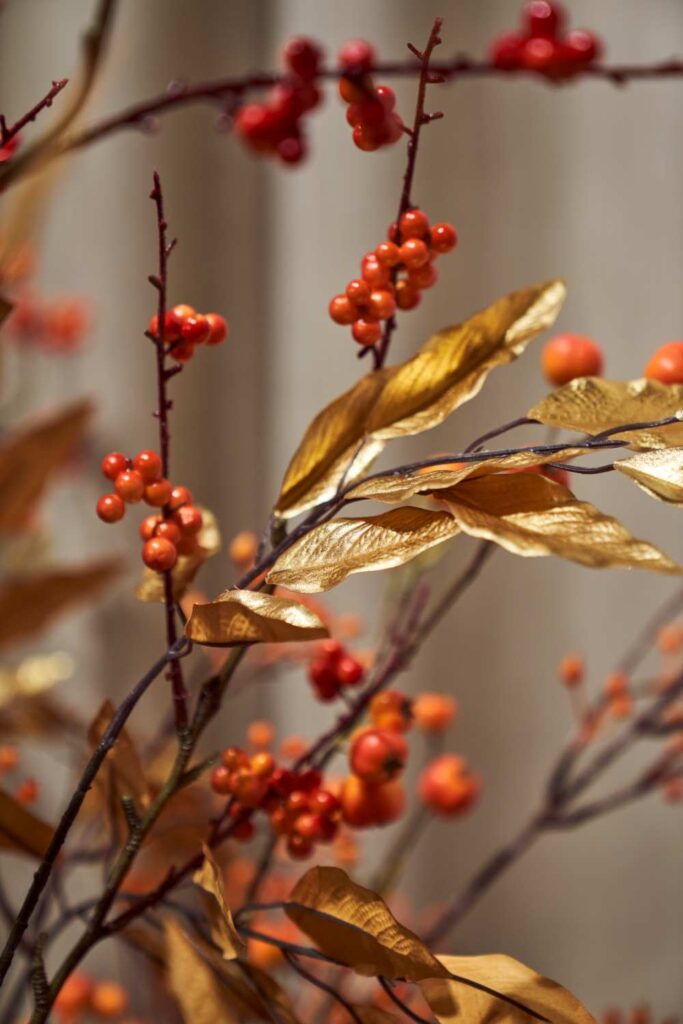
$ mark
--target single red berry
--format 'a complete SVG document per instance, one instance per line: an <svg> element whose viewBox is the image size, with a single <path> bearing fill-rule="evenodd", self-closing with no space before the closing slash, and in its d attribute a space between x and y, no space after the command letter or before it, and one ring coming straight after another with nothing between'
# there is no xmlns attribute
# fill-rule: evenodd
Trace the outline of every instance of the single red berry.
<svg viewBox="0 0 683 1024"><path fill-rule="evenodd" d="M577 63L581 65L587 65L600 58L603 51L602 43L596 35L589 31L580 29L570 31L564 40L564 52L567 59L573 63Z"/></svg>
<svg viewBox="0 0 683 1024"><path fill-rule="evenodd" d="M187 317L182 324L180 333L183 340L193 344L202 344L207 341L211 333L211 325L207 318L201 314L197 314L194 316Z"/></svg>
<svg viewBox="0 0 683 1024"><path fill-rule="evenodd" d="M306 812L296 817L293 827L293 834L315 841L319 841L323 835L322 819L319 815L308 812Z"/></svg>
<svg viewBox="0 0 683 1024"><path fill-rule="evenodd" d="M346 295L349 300L355 307L364 306L368 303L371 291L370 285L364 280L360 279L353 279L346 285Z"/></svg>
<svg viewBox="0 0 683 1024"><path fill-rule="evenodd" d="M385 124L385 129L384 140L385 144L393 144L401 139L403 135L404 123L400 116L392 111Z"/></svg>
<svg viewBox="0 0 683 1024"><path fill-rule="evenodd" d="M142 475L137 470L124 470L117 475L114 486L117 494L124 501L128 503L135 503L141 500L144 494L145 486Z"/></svg>
<svg viewBox="0 0 683 1024"><path fill-rule="evenodd" d="M396 301L392 292L385 290L375 290L371 292L368 307L368 315L376 320L385 320L394 315L396 308Z"/></svg>
<svg viewBox="0 0 683 1024"><path fill-rule="evenodd" d="M236 771L239 768L248 766L250 762L249 756L246 751L238 747L229 747L224 749L221 755L221 763L232 772Z"/></svg>
<svg viewBox="0 0 683 1024"><path fill-rule="evenodd" d="M532 0L524 6L523 18L530 35L538 37L555 38L562 29L564 20L564 13L560 5L549 0Z"/></svg>
<svg viewBox="0 0 683 1024"><path fill-rule="evenodd" d="M430 235L432 251L441 254L451 251L457 244L457 234L453 226L448 223L440 223L432 226Z"/></svg>
<svg viewBox="0 0 683 1024"><path fill-rule="evenodd" d="M196 535L183 535L176 546L179 555L188 556L195 554L198 550L200 546L198 536Z"/></svg>
<svg viewBox="0 0 683 1024"><path fill-rule="evenodd" d="M315 792L321 786L322 776L318 770L309 768L298 774L298 786L300 790L307 794Z"/></svg>
<svg viewBox="0 0 683 1024"><path fill-rule="evenodd" d="M428 764L419 778L419 791L421 799L430 809L443 816L455 816L469 809L479 796L481 786L477 778L469 774L464 760L456 754L444 754Z"/></svg>
<svg viewBox="0 0 683 1024"><path fill-rule="evenodd" d="M374 253L377 260L382 266L392 268L400 262L400 251L398 245L390 241L382 241L376 248Z"/></svg>
<svg viewBox="0 0 683 1024"><path fill-rule="evenodd" d="M415 308L419 303L421 299L419 290L408 280L403 279L396 283L395 293L396 303L398 308L404 310L409 310Z"/></svg>
<svg viewBox="0 0 683 1024"><path fill-rule="evenodd" d="M172 308L171 313L179 325L179 329L187 318L196 316L197 314L195 308L187 304L177 304Z"/></svg>
<svg viewBox="0 0 683 1024"><path fill-rule="evenodd" d="M319 789L310 796L309 805L312 812L324 816L329 817L338 813L341 806L338 797L329 791L323 789Z"/></svg>
<svg viewBox="0 0 683 1024"><path fill-rule="evenodd" d="M291 135L281 140L277 146L277 153L281 160L286 164L295 165L301 162L307 154L305 143L303 138L299 135Z"/></svg>
<svg viewBox="0 0 683 1024"><path fill-rule="evenodd" d="M96 507L96 513L101 520L106 523L113 523L122 519L125 513L125 505L121 497L118 494L113 493L106 494L99 498Z"/></svg>
<svg viewBox="0 0 683 1024"><path fill-rule="evenodd" d="M379 149L382 144L381 140L374 128L368 125L359 123L354 126L352 134L352 139L357 148L365 152L373 152Z"/></svg>
<svg viewBox="0 0 683 1024"><path fill-rule="evenodd" d="M402 239L415 238L423 238L428 234L430 226L428 218L424 212L418 209L412 209L405 212L401 217L399 223L399 229Z"/></svg>
<svg viewBox="0 0 683 1024"><path fill-rule="evenodd" d="M561 386L578 377L600 376L603 366L603 356L600 348L590 337L568 333L554 337L545 344L541 355L542 368L547 380L555 386Z"/></svg>
<svg viewBox="0 0 683 1024"><path fill-rule="evenodd" d="M172 490L171 485L167 479L163 478L145 486L144 499L147 504L154 507L162 507L167 504L171 496Z"/></svg>
<svg viewBox="0 0 683 1024"><path fill-rule="evenodd" d="M171 497L168 503L171 510L175 510L184 505L191 505L193 502L193 496L190 490L181 484L172 488Z"/></svg>
<svg viewBox="0 0 683 1024"><path fill-rule="evenodd" d="M521 52L524 39L515 33L510 33L498 37L493 42L489 51L490 62L493 66L502 70L515 70L521 68Z"/></svg>
<svg viewBox="0 0 683 1024"><path fill-rule="evenodd" d="M353 686L362 682L364 675L364 668L361 662L350 655L344 655L338 662L336 666L336 671L337 679L340 684Z"/></svg>
<svg viewBox="0 0 683 1024"><path fill-rule="evenodd" d="M360 733L352 742L349 753L349 762L352 772L359 778L371 783L382 783L390 780L402 771L408 756L408 747L406 741L401 733L378 729L367 729Z"/></svg>
<svg viewBox="0 0 683 1024"><path fill-rule="evenodd" d="M181 539L181 532L177 524L170 520L165 520L161 519L156 525L154 531L153 536L160 537L168 540L173 544L177 546ZM150 518L158 518L156 517L147 517Z"/></svg>
<svg viewBox="0 0 683 1024"><path fill-rule="evenodd" d="M287 42L283 50L283 61L294 74L305 80L310 80L316 76L322 57L322 50L316 42L307 37L294 37Z"/></svg>
<svg viewBox="0 0 683 1024"><path fill-rule="evenodd" d="M229 332L228 324L225 318L219 314L211 312L206 314L204 318L208 321L210 328L210 332L208 337L204 343L208 346L212 346L220 344L227 339Z"/></svg>
<svg viewBox="0 0 683 1024"><path fill-rule="evenodd" d="M522 46L520 56L521 63L524 68L546 74L551 74L560 68L563 62L562 46L553 39L538 36L527 39Z"/></svg>
<svg viewBox="0 0 683 1024"><path fill-rule="evenodd" d="M683 341L673 341L666 344L657 350L649 361L645 369L645 377L659 381L665 384L683 384Z"/></svg>
<svg viewBox="0 0 683 1024"><path fill-rule="evenodd" d="M429 249L423 240L416 238L409 238L400 245L400 254L401 262L409 269L414 269L424 265L429 261L430 257Z"/></svg>
<svg viewBox="0 0 683 1024"><path fill-rule="evenodd" d="M298 834L293 834L288 838L287 845L287 851L290 857L297 860L307 859L313 853L314 845L311 840Z"/></svg>
<svg viewBox="0 0 683 1024"><path fill-rule="evenodd" d="M361 102L371 89L369 80L353 78L343 77L339 80L338 87L338 91L342 100L348 104L357 103Z"/></svg>
<svg viewBox="0 0 683 1024"><path fill-rule="evenodd" d="M316 694L320 700L326 702L334 699L337 695L339 691L339 686L335 670L330 664L327 659L320 659L311 662L308 669L308 676L316 691Z"/></svg>
<svg viewBox="0 0 683 1024"><path fill-rule="evenodd" d="M202 513L198 507L193 505L185 505L173 512L173 521L177 523L183 535L195 535L201 530L203 523Z"/></svg>
<svg viewBox="0 0 683 1024"><path fill-rule="evenodd" d="M328 638L320 643L319 648L320 652L330 663L337 663L344 653L344 647L341 642L333 638Z"/></svg>
<svg viewBox="0 0 683 1024"><path fill-rule="evenodd" d="M336 295L330 302L328 307L330 317L335 323L343 325L350 325L356 319L356 310L353 304L347 295Z"/></svg>
<svg viewBox="0 0 683 1024"><path fill-rule="evenodd" d="M221 795L228 795L231 791L231 784L232 774L230 770L223 765L219 765L212 772L210 780L211 788L217 793Z"/></svg>
<svg viewBox="0 0 683 1024"><path fill-rule="evenodd" d="M144 563L151 569L157 572L163 572L168 571L173 568L177 560L178 554L177 548L170 540L160 537L154 537L143 544L142 556Z"/></svg>
<svg viewBox="0 0 683 1024"><path fill-rule="evenodd" d="M381 337L382 331L380 324L374 321L359 318L354 323L352 327L352 335L355 341L364 346L372 345L379 341Z"/></svg>
<svg viewBox="0 0 683 1024"><path fill-rule="evenodd" d="M173 345L170 350L170 354L173 359L180 363L188 362L194 355L195 346L192 342L182 341Z"/></svg>
<svg viewBox="0 0 683 1024"><path fill-rule="evenodd" d="M129 461L126 456L119 452L111 452L104 457L101 463L101 471L105 477L113 481L122 472L127 469Z"/></svg>
<svg viewBox="0 0 683 1024"><path fill-rule="evenodd" d="M133 468L140 473L145 483L149 484L159 480L162 474L162 460L158 453L150 450L143 450L134 457L133 464Z"/></svg>
<svg viewBox="0 0 683 1024"><path fill-rule="evenodd" d="M169 344L177 340L180 335L181 320L176 315L173 310L166 310L164 318L164 325L163 340L165 344ZM158 316L155 314L150 320L148 327L148 332L156 337L158 336Z"/></svg>
<svg viewBox="0 0 683 1024"><path fill-rule="evenodd" d="M438 272L432 261L409 271L408 279L412 285L419 290L424 290L433 286L436 282L438 278Z"/></svg>
<svg viewBox="0 0 683 1024"><path fill-rule="evenodd" d="M388 268L380 263L374 253L365 254L361 262L361 275L364 281L369 285L371 289L377 289L386 288L390 281L390 273Z"/></svg>
<svg viewBox="0 0 683 1024"><path fill-rule="evenodd" d="M338 61L340 65L344 70L351 71L355 73L361 73L370 71L376 61L376 55L373 46L365 40L356 39L348 42L341 48L338 54Z"/></svg>
<svg viewBox="0 0 683 1024"><path fill-rule="evenodd" d="M140 524L139 529L139 534L142 540L145 541L151 539L155 534L158 526L163 521L161 516L153 514L145 517Z"/></svg>
<svg viewBox="0 0 683 1024"><path fill-rule="evenodd" d="M384 107L385 111L390 112L394 110L396 102L396 95L394 91L391 87L384 85L378 85L374 91L375 97L378 98Z"/></svg>
<svg viewBox="0 0 683 1024"><path fill-rule="evenodd" d="M298 782L298 778L295 772L289 769L281 768L276 768L270 778L270 786L281 796L286 797L295 791Z"/></svg>

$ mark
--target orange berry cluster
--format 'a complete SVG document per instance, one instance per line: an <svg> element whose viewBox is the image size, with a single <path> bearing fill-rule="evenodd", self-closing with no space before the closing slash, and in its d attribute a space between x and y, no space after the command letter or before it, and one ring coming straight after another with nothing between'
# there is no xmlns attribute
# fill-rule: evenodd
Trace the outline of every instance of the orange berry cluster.
<svg viewBox="0 0 683 1024"><path fill-rule="evenodd" d="M55 1014L66 1024L71 1024L82 1015L91 1014L107 1019L120 1017L128 1007L128 995L124 988L116 982L108 980L94 980L84 972L76 970L68 976L57 995L54 1006Z"/></svg>
<svg viewBox="0 0 683 1024"><path fill-rule="evenodd" d="M331 639L322 642L318 648L318 652L309 665L308 676L317 698L323 702L329 702L337 698L343 689L348 686L362 685L365 675L364 665L348 652L339 641Z"/></svg>
<svg viewBox="0 0 683 1024"><path fill-rule="evenodd" d="M104 476L114 482L114 492L103 495L97 502L96 511L99 518L106 523L116 523L124 517L126 504L133 504L144 500L150 506L161 509L161 513L147 516L140 525L140 535L143 541L142 556L144 564L158 573L173 569L179 555L189 555L195 552L199 544L198 535L203 525L202 514L199 508L193 504L193 497L189 489L181 485L173 486L162 474L162 461L158 453L144 449L131 460L120 452L111 452L102 459L101 469Z"/></svg>
<svg viewBox="0 0 683 1024"><path fill-rule="evenodd" d="M304 37L295 37L287 43L283 52L284 62L289 72L289 80L273 87L263 103L248 103L239 109L234 120L234 131L254 153L274 156L282 162L291 165L300 163L307 155L307 147L302 125L303 117L318 106L321 100L321 94L314 81L319 69L323 54L317 43Z"/></svg>
<svg viewBox="0 0 683 1024"><path fill-rule="evenodd" d="M52 353L67 354L77 351L82 347L90 322L89 310L81 299L68 297L43 301L29 291L25 291L16 299L13 311L7 322L8 333L18 342L29 344Z"/></svg>
<svg viewBox="0 0 683 1024"><path fill-rule="evenodd" d="M40 787L38 781L32 777L25 777L16 787L14 792L15 800L24 805L34 804L40 793ZM14 773L20 767L20 756L17 747L13 745L1 745L0 750L0 777Z"/></svg>
<svg viewBox="0 0 683 1024"><path fill-rule="evenodd" d="M215 346L225 341L228 335L228 325L224 317L216 313L201 314L188 304L178 304L166 312L163 335L163 341L168 347L168 354L180 364L192 359L197 345ZM159 338L158 316L154 315L151 319L148 328L148 334L155 339Z"/></svg>
<svg viewBox="0 0 683 1024"><path fill-rule="evenodd" d="M371 77L370 72L376 61L376 54L371 44L363 40L352 40L343 46L338 55L340 67L345 73L339 82L339 95L348 105L346 118L353 131L353 142L361 151L369 152L397 142L403 134L403 121L395 111L396 96L391 88L383 85L375 86Z"/></svg>
<svg viewBox="0 0 683 1024"><path fill-rule="evenodd" d="M560 5L549 0L532 0L524 6L522 13L523 24L521 33L511 33L498 37L492 44L490 54L491 63L499 69L508 71L521 70L535 71L552 80L563 80L571 78L587 68L601 55L603 47L599 39L591 32L581 29L564 32L565 14Z"/></svg>
<svg viewBox="0 0 683 1024"><path fill-rule="evenodd" d="M220 765L213 770L210 787L218 794L232 797L231 814L236 821L231 835L238 840L247 841L254 835L254 827L251 817L254 811L263 810L269 815L270 824L276 835L286 837L288 854L295 859L307 859L314 851L316 843L330 843L335 837L339 828L340 806L338 798L330 791L322 787L322 776L314 769L296 771L278 766L270 753L262 750L250 756L243 748L229 747L223 751Z"/></svg>
<svg viewBox="0 0 683 1024"><path fill-rule="evenodd" d="M382 337L382 323L394 315L397 309L410 310L418 306L422 290L432 287L438 278L434 262L438 255L451 251L457 243L457 233L449 223L439 223L431 226L427 217L421 210L414 208L405 212L397 223L393 223L388 230L387 240L380 243L373 252L365 254L361 262L361 276L348 282L345 293L334 296L329 305L329 314L334 322L343 325L351 325L353 338L362 346L375 345Z"/></svg>

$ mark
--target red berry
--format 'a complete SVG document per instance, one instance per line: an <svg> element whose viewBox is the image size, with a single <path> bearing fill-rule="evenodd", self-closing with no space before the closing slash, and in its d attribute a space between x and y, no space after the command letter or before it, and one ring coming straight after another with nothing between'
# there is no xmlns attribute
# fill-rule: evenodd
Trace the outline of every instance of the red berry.
<svg viewBox="0 0 683 1024"><path fill-rule="evenodd" d="M424 769L419 781L419 793L424 803L438 814L445 816L453 816L463 812L473 804L479 795L480 785L477 779L468 773L464 760L457 755L446 754L435 759Z"/></svg>
<svg viewBox="0 0 683 1024"><path fill-rule="evenodd" d="M96 512L98 516L103 522L110 523L116 522L123 518L125 511L125 506L121 497L118 494L112 493L103 495L98 501L96 507Z"/></svg>
<svg viewBox="0 0 683 1024"><path fill-rule="evenodd" d="M394 315L396 308L396 301L392 292L385 290L374 290L370 295L368 306L368 313L373 319L380 320L385 320Z"/></svg>
<svg viewBox="0 0 683 1024"><path fill-rule="evenodd" d="M187 318L196 316L196 310L191 306L187 304L177 304L172 308L171 313L179 325L179 329L182 325L182 324Z"/></svg>
<svg viewBox="0 0 683 1024"><path fill-rule="evenodd" d="M359 734L353 742L349 752L349 762L352 772L358 777L369 783L382 783L390 780L402 771L408 756L408 749L406 741L400 733L377 729L367 729Z"/></svg>
<svg viewBox="0 0 683 1024"><path fill-rule="evenodd" d="M298 775L298 785L299 789L307 794L309 794L317 790L320 786L322 779L320 772L315 769L308 769Z"/></svg>
<svg viewBox="0 0 683 1024"><path fill-rule="evenodd" d="M380 263L374 253L368 253L363 258L361 262L361 275L364 281L369 285L371 289L380 289L385 288L390 282L390 273L388 268Z"/></svg>
<svg viewBox="0 0 683 1024"><path fill-rule="evenodd" d="M221 755L221 763L232 772L236 771L239 768L248 766L250 762L249 756L243 749L236 747L229 747L224 749Z"/></svg>
<svg viewBox="0 0 683 1024"><path fill-rule="evenodd" d="M564 13L559 4L550 2L546 0L532 0L524 6L523 17L530 35L538 37L555 38L561 29L564 21Z"/></svg>
<svg viewBox="0 0 683 1024"><path fill-rule="evenodd" d="M416 238L410 238L401 244L400 249L400 254L401 262L409 269L414 269L424 265L429 261L430 257L429 249L423 240Z"/></svg>
<svg viewBox="0 0 683 1024"><path fill-rule="evenodd" d="M298 783L298 777L295 772L289 769L281 768L276 768L270 778L271 788L281 796L286 797L296 790Z"/></svg>
<svg viewBox="0 0 683 1024"><path fill-rule="evenodd" d="M200 546L197 535L183 535L176 546L179 555L188 556L195 554Z"/></svg>
<svg viewBox="0 0 683 1024"><path fill-rule="evenodd" d="M322 50L315 41L305 37L296 37L289 40L286 44L283 51L283 61L294 74L305 80L310 80L316 76L322 57Z"/></svg>
<svg viewBox="0 0 683 1024"><path fill-rule="evenodd" d="M149 450L143 450L134 457L133 464L133 468L139 472L146 484L153 483L161 478L162 470L162 461L160 457L156 452Z"/></svg>
<svg viewBox="0 0 683 1024"><path fill-rule="evenodd" d="M408 280L417 290L424 290L433 286L436 282L438 278L438 272L432 261L418 268L409 271Z"/></svg>
<svg viewBox="0 0 683 1024"><path fill-rule="evenodd" d="M372 345L379 341L382 334L382 330L379 323L359 318L354 323L352 327L352 334L355 341L364 346Z"/></svg>
<svg viewBox="0 0 683 1024"><path fill-rule="evenodd" d="M168 480L162 478L146 486L144 494L144 499L146 503L154 507L162 507L167 504L171 496L172 488Z"/></svg>
<svg viewBox="0 0 683 1024"><path fill-rule="evenodd" d="M226 340L228 336L229 330L227 322L224 317L216 313L207 313L205 317L209 324L210 328L210 332L208 337L204 343L208 346L212 346L220 344Z"/></svg>
<svg viewBox="0 0 683 1024"><path fill-rule="evenodd" d="M333 638L328 638L320 643L319 649L322 655L331 662L335 663L341 658L344 653L344 646L337 640Z"/></svg>
<svg viewBox="0 0 683 1024"><path fill-rule="evenodd" d="M315 689L317 697L322 701L326 702L335 699L339 691L339 686L335 670L330 665L327 660L314 660L309 666L308 672L309 678Z"/></svg>
<svg viewBox="0 0 683 1024"><path fill-rule="evenodd" d="M181 320L176 315L173 310L166 310L164 318L164 326L163 339L164 343L169 344L177 340L180 335ZM155 314L150 320L148 327L148 332L157 338L158 326L158 316Z"/></svg>
<svg viewBox="0 0 683 1024"><path fill-rule="evenodd" d="M311 795L309 802L310 808L314 813L328 817L337 813L340 809L340 801L335 795L327 790L320 789Z"/></svg>
<svg viewBox="0 0 683 1024"><path fill-rule="evenodd" d="M351 78L343 77L339 80L338 87L338 92L343 101L349 104L361 102L371 89L371 85L369 81L363 80L359 81Z"/></svg>
<svg viewBox="0 0 683 1024"><path fill-rule="evenodd" d="M331 318L336 324L347 325L352 324L356 316L356 311L348 296L339 294L330 301L328 309Z"/></svg>
<svg viewBox="0 0 683 1024"><path fill-rule="evenodd" d="M543 372L550 383L556 386L561 386L578 377L597 376L601 374L603 366L602 352L597 344L589 337L573 334L563 334L555 337L547 342L543 349L541 359Z"/></svg>
<svg viewBox="0 0 683 1024"><path fill-rule="evenodd" d="M399 223L399 228L400 234L403 239L412 238L424 238L429 231L430 226L429 221L424 212L418 209L412 209L405 212L401 217Z"/></svg>
<svg viewBox="0 0 683 1024"><path fill-rule="evenodd" d="M168 503L171 510L175 510L179 508L183 505L191 505L193 502L193 496L191 492L187 487L180 485L173 487L171 494L171 497Z"/></svg>
<svg viewBox="0 0 683 1024"><path fill-rule="evenodd" d="M380 101L383 104L385 111L390 112L394 110L396 102L396 95L394 91L391 87L384 85L378 85L374 91L375 95Z"/></svg>
<svg viewBox="0 0 683 1024"><path fill-rule="evenodd" d="M364 668L361 662L350 655L345 655L336 663L336 674L338 682L343 685L348 685L352 686L362 682L364 675Z"/></svg>
<svg viewBox="0 0 683 1024"><path fill-rule="evenodd" d="M195 346L192 342L182 341L181 342L174 344L170 350L170 354L172 358L181 363L189 361L194 355Z"/></svg>
<svg viewBox="0 0 683 1024"><path fill-rule="evenodd" d="M592 33L586 30L577 29L570 31L564 40L564 52L567 59L573 63L584 65L590 64L601 56L603 49L601 41Z"/></svg>
<svg viewBox="0 0 683 1024"><path fill-rule="evenodd" d="M304 141L299 135L293 135L285 138L278 143L277 148L277 153L281 160L285 163L294 165L299 163L306 157L306 149Z"/></svg>
<svg viewBox="0 0 683 1024"><path fill-rule="evenodd" d="M117 475L115 482L115 488L116 492L121 499L128 503L135 503L141 500L144 494L145 486L142 475L137 470L125 470Z"/></svg>
<svg viewBox="0 0 683 1024"><path fill-rule="evenodd" d="M213 770L210 781L211 787L215 792L221 795L228 795L231 791L231 784L232 774L230 770L223 765L219 765Z"/></svg>
<svg viewBox="0 0 683 1024"><path fill-rule="evenodd" d="M376 60L375 50L371 44L364 40L356 39L348 42L341 48L338 54L338 60L341 67L345 70L360 73L370 71Z"/></svg>
<svg viewBox="0 0 683 1024"><path fill-rule="evenodd" d="M527 39L522 45L520 57L521 63L524 68L542 73L549 74L559 69L562 64L562 46L552 39L538 36Z"/></svg>
<svg viewBox="0 0 683 1024"><path fill-rule="evenodd" d="M364 152L373 152L380 148L382 143L376 132L372 127L362 124L356 124L353 129L352 138L355 145Z"/></svg>
<svg viewBox="0 0 683 1024"><path fill-rule="evenodd" d="M181 532L177 524L169 520L161 520L156 524L153 536L160 537L169 540L173 545L178 545L181 539ZM155 517L147 517L150 518L157 518Z"/></svg>
<svg viewBox="0 0 683 1024"><path fill-rule="evenodd" d="M111 480L115 480L118 475L128 467L128 459L122 453L116 452L111 452L104 457L101 463L101 470L104 476Z"/></svg>
<svg viewBox="0 0 683 1024"><path fill-rule="evenodd" d="M494 67L504 70L514 70L521 67L521 51L524 40L516 34L510 33L501 36L494 40L489 52L490 60Z"/></svg>
<svg viewBox="0 0 683 1024"><path fill-rule="evenodd" d="M391 268L397 265L400 261L400 251L398 245L390 241L385 241L380 243L375 250L375 255L377 260L382 266Z"/></svg>
<svg viewBox="0 0 683 1024"><path fill-rule="evenodd" d="M432 226L431 231L431 246L433 251L440 254L449 252L457 245L457 234L453 226L448 223L440 223Z"/></svg>
<svg viewBox="0 0 683 1024"><path fill-rule="evenodd" d="M211 333L211 325L207 318L201 314L197 314L194 316L187 317L182 324L180 333L183 340L193 344L202 344L207 341Z"/></svg>
<svg viewBox="0 0 683 1024"><path fill-rule="evenodd" d="M179 527L183 535L195 535L201 530L203 523L202 513L198 507L193 505L184 505L173 513L173 520Z"/></svg>
<svg viewBox="0 0 683 1024"><path fill-rule="evenodd" d="M346 285L346 295L349 300L355 307L364 306L368 303L371 293L371 289L369 285L365 280L359 279L353 279Z"/></svg>
<svg viewBox="0 0 683 1024"><path fill-rule="evenodd" d="M403 279L397 282L395 289L395 295L397 307L403 310L409 310L415 308L419 303L421 299L420 292L411 281Z"/></svg>
<svg viewBox="0 0 683 1024"><path fill-rule="evenodd" d="M163 572L168 571L173 568L177 560L178 554L176 547L170 540L160 537L154 537L143 544L142 556L144 563L151 569L157 572Z"/></svg>
<svg viewBox="0 0 683 1024"><path fill-rule="evenodd" d="M306 859L313 853L314 845L311 840L303 836L297 834L293 834L288 838L287 845L287 851L290 857L299 860Z"/></svg>
<svg viewBox="0 0 683 1024"><path fill-rule="evenodd" d="M645 369L645 376L665 384L683 384L683 341L673 341L666 344L656 351L649 361Z"/></svg>
<svg viewBox="0 0 683 1024"><path fill-rule="evenodd" d="M162 521L161 515L148 515L141 521L139 528L139 534L142 540L146 541L152 538L155 534L157 528Z"/></svg>

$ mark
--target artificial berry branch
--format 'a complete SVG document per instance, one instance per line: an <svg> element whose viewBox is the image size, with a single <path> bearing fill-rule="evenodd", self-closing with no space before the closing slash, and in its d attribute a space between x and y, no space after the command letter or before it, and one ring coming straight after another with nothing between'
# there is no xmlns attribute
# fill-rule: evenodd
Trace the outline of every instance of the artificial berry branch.
<svg viewBox="0 0 683 1024"><path fill-rule="evenodd" d="M8 126L4 115L0 114L0 149L7 151L8 146L15 141L22 129L28 124L34 121L43 110L49 108L56 97L68 84L68 79L52 81L51 87L42 99L12 125Z"/></svg>

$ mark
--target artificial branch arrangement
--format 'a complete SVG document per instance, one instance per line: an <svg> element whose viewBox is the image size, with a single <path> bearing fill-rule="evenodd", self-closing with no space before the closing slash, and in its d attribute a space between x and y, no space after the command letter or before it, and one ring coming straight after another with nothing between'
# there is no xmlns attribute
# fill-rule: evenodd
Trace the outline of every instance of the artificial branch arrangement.
<svg viewBox="0 0 683 1024"><path fill-rule="evenodd" d="M122 942L132 948L163 1020L232 1024L236 1021L476 1024L494 1021L590 1024L592 1014L562 986L502 954L466 956L447 953L456 925L494 883L542 835L578 826L655 792L674 803L683 799L683 630L674 621L683 608L681 589L653 614L596 695L587 694L582 660L570 655L559 668L575 710L575 730L549 770L539 806L511 839L476 868L464 891L450 894L429 921L416 910L407 924L390 910L406 861L431 817L454 821L475 811L483 783L475 768L443 745L458 708L452 694L425 691L411 697L395 686L416 653L477 579L497 548L522 557L556 556L593 568L630 568L680 576L683 566L571 491L572 474L620 473L656 500L683 505L683 342L670 342L653 355L641 380L606 381L599 347L589 338L567 333L545 342L541 365L553 390L523 416L492 429L457 451L392 466L390 441L428 432L480 393L489 374L522 356L532 341L552 327L566 294L562 280L551 280L514 291L462 322L437 332L405 363L388 363L400 315L415 307L458 241L455 228L416 205L412 186L423 130L443 115L428 109L433 90L462 75L529 75L555 87L589 76L612 83L683 74L680 61L639 68L602 64L600 41L590 32L567 29L558 4L536 0L524 6L521 31L495 39L488 61L438 60L442 20L405 62L381 63L369 42L352 40L329 67L317 42L296 37L283 48L284 72L178 87L86 128L75 127L106 53L116 5L104 0L85 41L82 79L58 125L25 146L23 136L70 84L62 78L13 125L0 116L0 191L5 192L61 157L190 102L212 102L253 154L297 165L308 153L306 121L328 83L336 83L356 147L364 153L406 141L406 167L394 222L328 310L334 323L347 326L370 366L354 385L318 412L290 460L265 531L239 533L228 548L238 578L212 602L191 588L201 566L221 548L218 519L170 476L173 378L191 370L196 352L228 342L225 317L170 300L172 247L160 175L153 173L151 196L158 236L154 313L145 332L156 367L158 446L134 454L100 453L108 489L95 508L102 523L115 524L142 502L152 509L140 522L144 568L136 597L162 605L167 647L116 708L107 700L90 723L79 721L54 692L70 671L63 654L7 662L0 675L0 843L6 856L30 858L36 868L24 893L0 891L5 935L0 960L1 1022L134 1020L137 987L91 975L86 958L102 942ZM92 418L88 404L80 403L2 434L0 529L7 544L20 544L49 482L82 443ZM287 736L276 750L274 726L259 719L220 753L207 748L205 733L237 689L287 663L306 672L313 698L331 706L328 729L313 742ZM9 575L0 585L0 642L7 648L36 636L53 617L107 587L120 568L111 562ZM78 302L46 303L25 291L32 261L26 246L12 236L0 253L3 332L12 342L72 352L88 326ZM352 649L357 617L335 614L317 597L356 573L394 569L390 607L371 653ZM74 742L83 756L71 796L52 817L35 813L39 781L21 778L23 751L37 737L49 737L58 754ZM471 562L439 595L430 581L440 553L466 536L477 539ZM169 720L145 736L134 711L160 676L168 679ZM357 836L402 821L374 877L367 879ZM654 751L623 788L593 792L615 762L648 741ZM415 795L408 795L402 777L411 729L423 733L425 758ZM400 74L418 82L414 114L405 123L391 88L377 80ZM662 671L643 682L633 677L655 646L666 658ZM538 441L523 446L497 440L523 426L539 430ZM373 468L385 448L391 468ZM102 885L92 886L93 866L101 868Z"/></svg>

